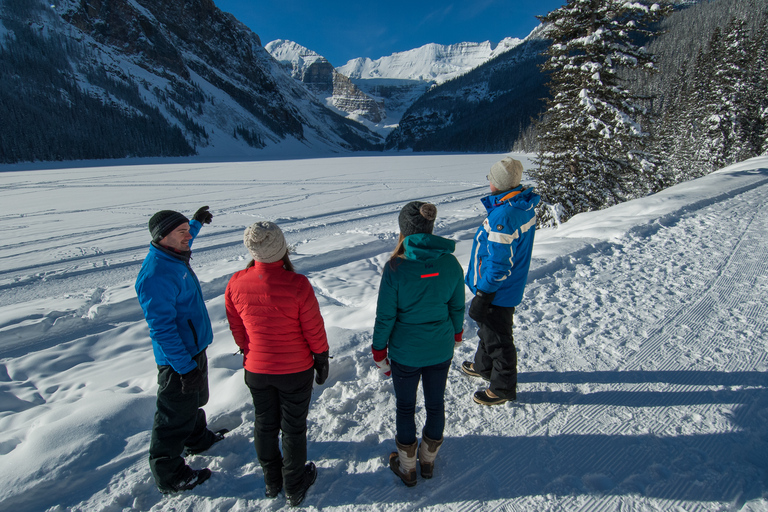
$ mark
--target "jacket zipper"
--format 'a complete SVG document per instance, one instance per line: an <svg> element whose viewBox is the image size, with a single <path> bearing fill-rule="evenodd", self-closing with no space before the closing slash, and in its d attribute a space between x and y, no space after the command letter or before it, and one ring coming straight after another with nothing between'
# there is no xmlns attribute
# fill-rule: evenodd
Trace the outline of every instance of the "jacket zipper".
<svg viewBox="0 0 768 512"><path fill-rule="evenodd" d="M198 337L195 328L191 319L188 319L188 324L192 332L194 341L195 342L195 346L199 351Z"/></svg>

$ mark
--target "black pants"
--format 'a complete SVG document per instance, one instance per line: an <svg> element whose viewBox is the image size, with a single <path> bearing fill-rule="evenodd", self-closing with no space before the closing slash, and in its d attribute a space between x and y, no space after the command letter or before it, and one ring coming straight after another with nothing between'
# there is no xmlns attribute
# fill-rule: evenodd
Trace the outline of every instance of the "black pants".
<svg viewBox="0 0 768 512"><path fill-rule="evenodd" d="M480 339L474 361L474 369L480 374L489 378L490 382L489 388L491 392L500 397L514 400L516 396L517 376L517 355L513 337L513 320L515 308L500 307L495 305L490 308L487 322L479 323L478 335Z"/></svg>
<svg viewBox="0 0 768 512"><path fill-rule="evenodd" d="M245 371L245 381L252 395L255 413L254 432L254 445L264 474L265 484L271 486L282 485L288 495L298 492L303 488L304 467L307 459L307 426L306 421L311 401L314 371L310 369L301 373L279 375L259 374ZM279 444L279 435L282 430L282 455Z"/></svg>
<svg viewBox="0 0 768 512"><path fill-rule="evenodd" d="M149 464L157 486L162 491L169 491L182 478L185 462L182 456L185 447L195 450L204 450L213 443L214 435L207 427L205 412L201 408L209 399L207 380L207 358L205 350L193 358L205 376L206 383L202 392L182 394L180 375L167 365L158 366L158 381L157 404L149 451Z"/></svg>

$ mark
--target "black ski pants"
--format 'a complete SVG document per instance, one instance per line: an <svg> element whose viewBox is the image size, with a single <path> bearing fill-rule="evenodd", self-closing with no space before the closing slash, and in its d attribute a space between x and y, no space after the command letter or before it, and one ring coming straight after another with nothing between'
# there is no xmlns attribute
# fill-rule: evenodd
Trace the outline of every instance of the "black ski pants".
<svg viewBox="0 0 768 512"><path fill-rule="evenodd" d="M207 380L207 358L205 349L193 358L204 375L205 384L200 392L186 394L182 393L180 374L167 365L158 366L158 379L157 408L154 418L149 451L149 464L157 486L162 491L172 491L174 486L183 477L185 465L182 455L185 447L194 450L205 450L213 443L214 435L207 427L206 415L202 408L208 401L209 395Z"/></svg>
<svg viewBox="0 0 768 512"><path fill-rule="evenodd" d="M253 373L245 370L245 381L250 390L253 400L255 414L254 429L254 444L264 475L265 484L272 487L282 486L288 496L303 490L304 480L304 469L307 459L307 418L312 394L314 370L311 368L303 372L279 375ZM282 455L280 450L279 441L280 432L282 432Z"/></svg>
<svg viewBox="0 0 768 512"><path fill-rule="evenodd" d="M513 336L513 321L515 308L492 305L489 310L486 322L478 323L478 335L480 339L473 364L474 370L490 380L489 388L491 392L500 397L512 400L516 399L517 373L517 354Z"/></svg>

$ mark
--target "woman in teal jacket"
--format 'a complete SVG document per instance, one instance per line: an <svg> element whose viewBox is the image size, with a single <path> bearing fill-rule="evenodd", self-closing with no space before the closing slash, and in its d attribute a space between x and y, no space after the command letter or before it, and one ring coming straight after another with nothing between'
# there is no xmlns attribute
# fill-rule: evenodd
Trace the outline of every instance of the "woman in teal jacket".
<svg viewBox="0 0 768 512"><path fill-rule="evenodd" d="M442 443L445 423L444 396L447 378L455 344L461 341L465 307L463 269L454 256L455 242L432 234L437 211L435 205L416 201L407 204L399 214L400 237L398 246L384 268L379 291L372 349L375 363L387 375L392 375L396 401L396 451L390 455L390 468L408 486L416 485L416 464L418 456L422 477L431 478L437 453ZM416 398L419 381L421 381L425 402L426 416L421 445L417 445L415 420Z"/></svg>

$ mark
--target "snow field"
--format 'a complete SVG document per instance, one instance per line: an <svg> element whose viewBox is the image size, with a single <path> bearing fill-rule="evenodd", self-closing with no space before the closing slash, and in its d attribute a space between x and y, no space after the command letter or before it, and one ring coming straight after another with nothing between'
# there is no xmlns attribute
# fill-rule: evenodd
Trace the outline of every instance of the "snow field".
<svg viewBox="0 0 768 512"><path fill-rule="evenodd" d="M305 508L340 511L379 510L521 511L526 510L768 510L765 481L768 407L766 345L768 159L756 159L641 200L575 218L557 230L539 230L526 295L514 319L520 371L517 403L492 408L476 405L470 397L483 383L458 371L461 361L471 359L477 342L474 323L467 318L464 343L457 349L446 393L447 427L434 478L408 490L388 471L386 457L394 448L394 399L391 382L377 373L370 356L370 340L381 268L397 240L397 212L408 200L430 200L438 205L437 233L457 240L457 259L466 266L472 237L484 213L478 199L485 193L487 168L503 155L437 155L331 159L237 164L183 164L0 174L0 195L9 212L0 222L11 241L0 249L0 500L9 510L280 510L286 501L263 499L263 482L252 444L252 407L225 318L222 295L229 276L247 263L241 237L243 227L254 220L273 219L286 231L298 271L308 274L318 296L331 343L331 374L324 386L316 386L309 418L309 456L320 469ZM208 453L188 458L193 467L210 466L215 476L192 492L164 499L154 488L146 460L154 403L156 373L146 328L131 287L146 249L145 220L158 209L171 208L190 213L208 203L215 217L195 242L192 265L202 282L216 336L209 352L211 399L206 409L212 428L231 428L227 438Z"/></svg>

